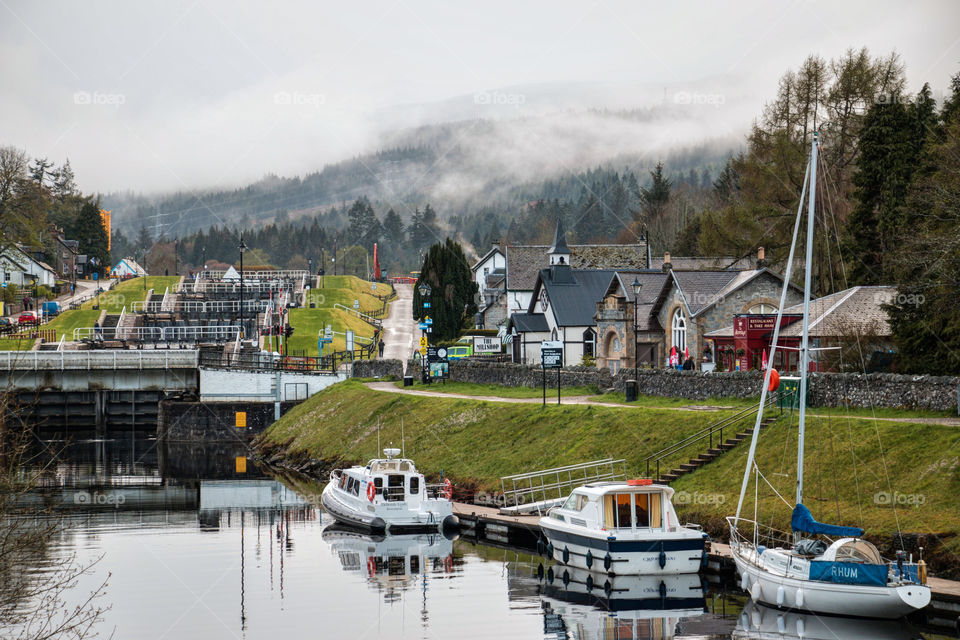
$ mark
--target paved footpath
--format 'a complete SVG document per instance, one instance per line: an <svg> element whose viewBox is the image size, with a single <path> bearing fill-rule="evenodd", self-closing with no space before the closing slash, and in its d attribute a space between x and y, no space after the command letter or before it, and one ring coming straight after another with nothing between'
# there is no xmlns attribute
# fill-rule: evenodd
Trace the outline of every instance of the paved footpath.
<svg viewBox="0 0 960 640"><path fill-rule="evenodd" d="M385 345L383 358L401 360L404 364L404 370L406 370L408 360L415 348L415 323L412 313L412 284L394 284L397 298L391 302L389 315L384 319L382 335Z"/></svg>
<svg viewBox="0 0 960 640"><path fill-rule="evenodd" d="M468 399L492 402L542 404L542 397L522 398L511 398L495 396L472 395L431 391L398 387L392 382L373 382L365 384L368 388L378 391L428 397ZM850 419L861 420L872 420L913 424L932 424L945 426L960 427L960 418L898 418L859 416L850 416ZM561 400L562 404L582 404L605 407L635 409L645 408L644 405L636 405L597 401L593 396L563 396ZM729 406L692 405L680 407L646 407L666 410L710 412L734 408ZM845 420L848 416L810 413L808 416L834 420ZM554 388L552 397L548 388L547 403L556 403L556 392Z"/></svg>

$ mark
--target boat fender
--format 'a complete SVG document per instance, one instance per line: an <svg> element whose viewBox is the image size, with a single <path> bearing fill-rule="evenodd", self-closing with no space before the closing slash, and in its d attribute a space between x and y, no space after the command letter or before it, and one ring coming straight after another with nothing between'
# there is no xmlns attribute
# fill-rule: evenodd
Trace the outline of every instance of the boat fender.
<svg viewBox="0 0 960 640"><path fill-rule="evenodd" d="M608 551L608 553L604 556L603 563L603 565L605 570L609 571L612 565L612 558Z"/></svg>
<svg viewBox="0 0 960 640"><path fill-rule="evenodd" d="M605 595L609 598L612 592L612 585L610 581L606 580L603 587Z"/></svg>
<svg viewBox="0 0 960 640"><path fill-rule="evenodd" d="M594 560L591 552L588 550L586 555L585 558L585 562L588 569L592 567L593 561Z"/></svg>
<svg viewBox="0 0 960 640"><path fill-rule="evenodd" d="M368 574L371 578L375 576L376 570L376 560L372 557L368 557L367 564Z"/></svg>
<svg viewBox="0 0 960 640"><path fill-rule="evenodd" d="M441 531L445 534L454 534L459 531L459 519L455 516L451 514L444 518L441 524Z"/></svg>
<svg viewBox="0 0 960 640"><path fill-rule="evenodd" d="M547 555L551 558L553 558L555 549L551 542L548 542L546 547L547 551Z"/></svg>
<svg viewBox="0 0 960 640"><path fill-rule="evenodd" d="M555 574L552 566L548 568L546 576L548 584L553 584L553 583L555 579Z"/></svg>
<svg viewBox="0 0 960 640"><path fill-rule="evenodd" d="M542 538L538 538L537 543L537 551L538 555L543 556L546 550L546 546L544 543Z"/></svg>
<svg viewBox="0 0 960 640"><path fill-rule="evenodd" d="M777 620L777 628L779 633L781 634L785 633L785 623L783 615L778 615Z"/></svg>
<svg viewBox="0 0 960 640"><path fill-rule="evenodd" d="M594 581L592 576L588 575L586 579L586 587L588 591L592 591L594 587Z"/></svg>
<svg viewBox="0 0 960 640"><path fill-rule="evenodd" d="M562 560L564 564L568 564L570 555L568 547L565 546L562 553Z"/></svg>
<svg viewBox="0 0 960 640"><path fill-rule="evenodd" d="M373 482L369 482L367 490L367 496L369 501L372 502L374 501L376 494L376 488Z"/></svg>
<svg viewBox="0 0 960 640"><path fill-rule="evenodd" d="M661 580L659 587L659 592L661 599L666 598L667 590L665 583Z"/></svg>
<svg viewBox="0 0 960 640"><path fill-rule="evenodd" d="M666 556L663 547L663 543L661 540L660 545L660 551L658 560L660 568L663 569L666 564Z"/></svg>
<svg viewBox="0 0 960 640"><path fill-rule="evenodd" d="M749 576L745 571L741 577L741 590L745 592L749 590Z"/></svg>
<svg viewBox="0 0 960 640"><path fill-rule="evenodd" d="M785 595L783 586L782 585L778 587L776 601L777 599L777 606L782 607L784 603L784 597ZM781 634L783 631L781 628Z"/></svg>
<svg viewBox="0 0 960 640"><path fill-rule="evenodd" d="M795 597L796 605L799 609L803 607L804 599L804 593L802 589L798 589Z"/></svg>
<svg viewBox="0 0 960 640"><path fill-rule="evenodd" d="M565 587L569 585L570 581L570 577L569 572L565 569L562 576L562 580Z"/></svg>
<svg viewBox="0 0 960 640"><path fill-rule="evenodd" d="M543 580L545 575L544 568L542 563L540 563L539 565L538 563L537 573L538 581L542 581Z"/></svg>
<svg viewBox="0 0 960 640"><path fill-rule="evenodd" d="M805 635L805 623L803 617L798 617L796 624L797 633L798 637L803 638Z"/></svg>

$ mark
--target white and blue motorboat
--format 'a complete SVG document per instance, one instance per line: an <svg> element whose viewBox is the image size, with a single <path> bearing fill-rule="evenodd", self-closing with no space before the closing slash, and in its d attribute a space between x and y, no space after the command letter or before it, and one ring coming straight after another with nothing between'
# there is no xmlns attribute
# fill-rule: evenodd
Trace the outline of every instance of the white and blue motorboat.
<svg viewBox="0 0 960 640"><path fill-rule="evenodd" d="M419 473L412 460L398 457L402 450L388 447L384 452L385 457L370 460L367 465L335 470L330 475L330 479L321 496L321 503L325 511L340 523L374 533L426 532L455 530L459 523L452 510L452 486L448 479L441 485L427 485L423 474Z"/></svg>
<svg viewBox="0 0 960 640"><path fill-rule="evenodd" d="M562 505L551 509L539 522L542 531L548 542L546 552L556 561L566 565L609 574L671 575L696 573L705 559L707 535L697 526L680 524L671 500L675 491L668 486L654 483L647 478L622 482L598 482L576 487Z"/></svg>

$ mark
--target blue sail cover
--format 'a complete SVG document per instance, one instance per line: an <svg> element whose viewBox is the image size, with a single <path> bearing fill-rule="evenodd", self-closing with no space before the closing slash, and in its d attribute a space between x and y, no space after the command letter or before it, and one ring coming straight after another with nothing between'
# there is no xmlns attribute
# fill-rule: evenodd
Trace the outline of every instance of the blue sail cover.
<svg viewBox="0 0 960 640"><path fill-rule="evenodd" d="M886 586L888 570L886 565L863 564L846 562L810 561L809 578L813 580L843 584L878 586Z"/></svg>
<svg viewBox="0 0 960 640"><path fill-rule="evenodd" d="M812 534L820 534L839 537L862 537L864 530L859 528L834 525L821 523L816 521L807 507L802 504L797 504L792 514L791 523L792 530Z"/></svg>

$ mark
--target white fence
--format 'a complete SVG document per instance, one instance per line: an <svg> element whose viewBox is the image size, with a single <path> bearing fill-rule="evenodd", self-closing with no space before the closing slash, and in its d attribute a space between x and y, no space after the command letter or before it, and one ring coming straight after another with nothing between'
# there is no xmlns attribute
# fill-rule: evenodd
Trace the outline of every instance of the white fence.
<svg viewBox="0 0 960 640"><path fill-rule="evenodd" d="M177 301L166 307L162 301L135 301L132 305L132 313L158 313L162 312L183 313L237 313L240 309L240 300L225 300L223 301ZM244 300L243 305L243 311L253 313L260 313L266 310L270 301L262 300Z"/></svg>
<svg viewBox="0 0 960 640"><path fill-rule="evenodd" d="M95 350L91 351L66 351L50 352L44 351L22 352L0 352L0 365L11 371L16 370L59 371L68 370L127 369L135 370L150 369L172 369L195 368L199 367L199 352L195 350L172 350L168 351L136 350Z"/></svg>
<svg viewBox="0 0 960 640"><path fill-rule="evenodd" d="M73 340L78 341L86 339L119 340L131 340L145 342L197 341L211 340L218 341L233 340L240 330L239 325L215 325L211 326L180 326L158 327L111 327L107 328L87 327L74 328Z"/></svg>

